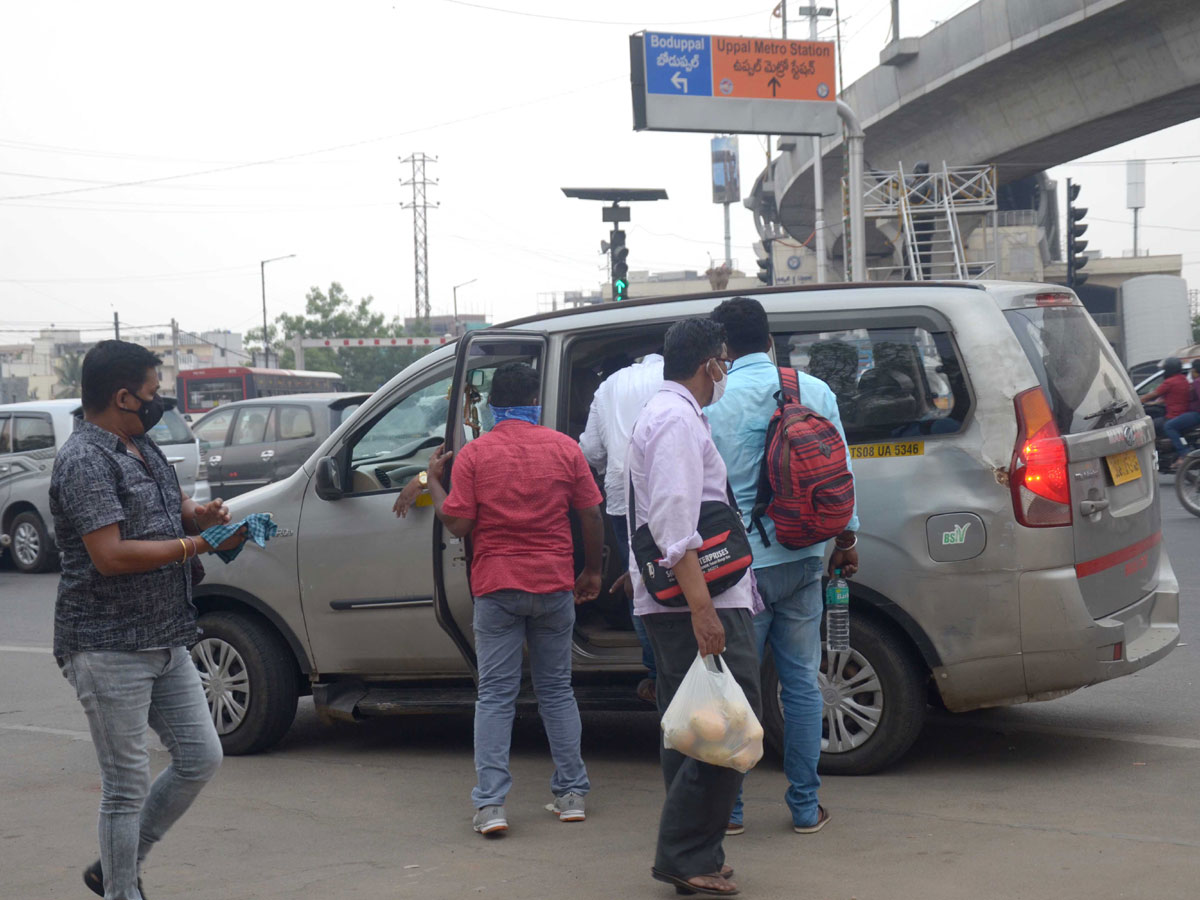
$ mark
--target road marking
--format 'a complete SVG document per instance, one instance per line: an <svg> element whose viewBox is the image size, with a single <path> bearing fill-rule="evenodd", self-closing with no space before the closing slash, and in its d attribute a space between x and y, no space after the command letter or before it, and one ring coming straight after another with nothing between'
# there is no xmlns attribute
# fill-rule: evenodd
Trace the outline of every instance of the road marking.
<svg viewBox="0 0 1200 900"><path fill-rule="evenodd" d="M50 654L53 652L51 648L17 645L0 645L0 652L18 652L33 653Z"/></svg>
<svg viewBox="0 0 1200 900"><path fill-rule="evenodd" d="M45 734L63 736L82 741L91 741L91 733L78 731L26 725L0 724L0 730Z"/></svg>
<svg viewBox="0 0 1200 900"><path fill-rule="evenodd" d="M1167 747L1179 749L1200 750L1200 739L1185 738L1163 735L1128 733L1045 725L1027 723L969 721L939 718L934 721L959 727L994 731L1000 733L1027 733L1123 742Z"/></svg>

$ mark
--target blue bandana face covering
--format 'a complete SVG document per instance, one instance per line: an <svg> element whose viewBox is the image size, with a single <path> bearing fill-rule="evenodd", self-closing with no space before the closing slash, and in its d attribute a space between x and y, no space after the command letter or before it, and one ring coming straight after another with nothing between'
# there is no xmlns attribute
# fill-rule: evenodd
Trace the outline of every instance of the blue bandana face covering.
<svg viewBox="0 0 1200 900"><path fill-rule="evenodd" d="M498 407L488 404L496 424L509 419L514 419L536 425L540 423L541 405L531 405L507 407Z"/></svg>

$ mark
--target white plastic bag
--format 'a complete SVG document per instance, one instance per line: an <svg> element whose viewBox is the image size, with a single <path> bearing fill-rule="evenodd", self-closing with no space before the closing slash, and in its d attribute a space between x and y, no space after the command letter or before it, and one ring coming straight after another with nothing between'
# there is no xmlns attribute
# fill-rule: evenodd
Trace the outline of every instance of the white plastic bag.
<svg viewBox="0 0 1200 900"><path fill-rule="evenodd" d="M763 729L741 688L720 656L698 656L685 676L661 720L665 746L706 763L733 768L744 773L753 768L763 755Z"/></svg>

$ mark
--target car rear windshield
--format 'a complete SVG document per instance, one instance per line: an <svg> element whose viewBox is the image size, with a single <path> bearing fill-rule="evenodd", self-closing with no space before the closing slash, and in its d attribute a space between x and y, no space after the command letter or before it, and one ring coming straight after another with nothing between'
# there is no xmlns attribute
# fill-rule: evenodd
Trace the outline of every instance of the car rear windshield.
<svg viewBox="0 0 1200 900"><path fill-rule="evenodd" d="M191 443L194 439L190 429L180 413L175 409L166 409L162 418L149 432L149 436L157 445L162 446Z"/></svg>
<svg viewBox="0 0 1200 900"><path fill-rule="evenodd" d="M1062 434L1080 433L1129 421L1142 416L1141 409L1124 371L1108 343L1085 309L1077 306L1008 309L1006 316L1040 383L1047 393L1058 428Z"/></svg>

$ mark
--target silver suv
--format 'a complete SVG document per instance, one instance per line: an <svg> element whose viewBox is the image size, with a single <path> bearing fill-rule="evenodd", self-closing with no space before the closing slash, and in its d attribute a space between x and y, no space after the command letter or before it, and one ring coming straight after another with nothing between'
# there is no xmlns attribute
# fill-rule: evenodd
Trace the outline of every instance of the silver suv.
<svg viewBox="0 0 1200 900"><path fill-rule="evenodd" d="M983 284L857 285L758 292L770 317L776 360L824 379L836 393L853 455L861 518L861 570L851 584L851 651L824 659L824 772L865 774L897 760L917 738L931 694L952 712L1049 698L1143 668L1166 655L1178 641L1178 585L1162 545L1153 430L1107 343L1073 294L1053 285ZM264 552L253 549L227 568L214 562L196 594L204 637L193 654L208 683L215 719L228 753L249 753L276 744L293 720L298 694L310 689L320 713L337 718L436 710L472 702L474 666L468 545L444 532L428 505L396 520L391 504L439 442L458 447L489 429L486 398L494 368L508 360L528 360L542 375L543 422L574 437L582 431L594 389L607 374L659 346L666 328L681 317L707 315L725 295L627 302L541 316L474 333L408 367L372 396L289 478L233 500L234 513L272 512L282 531ZM641 652L623 608L591 604L581 608L575 639L575 686L582 707L634 707ZM769 703L764 722L777 748L782 736L782 711ZM778 681L771 659L763 661L764 696L776 695Z"/></svg>

